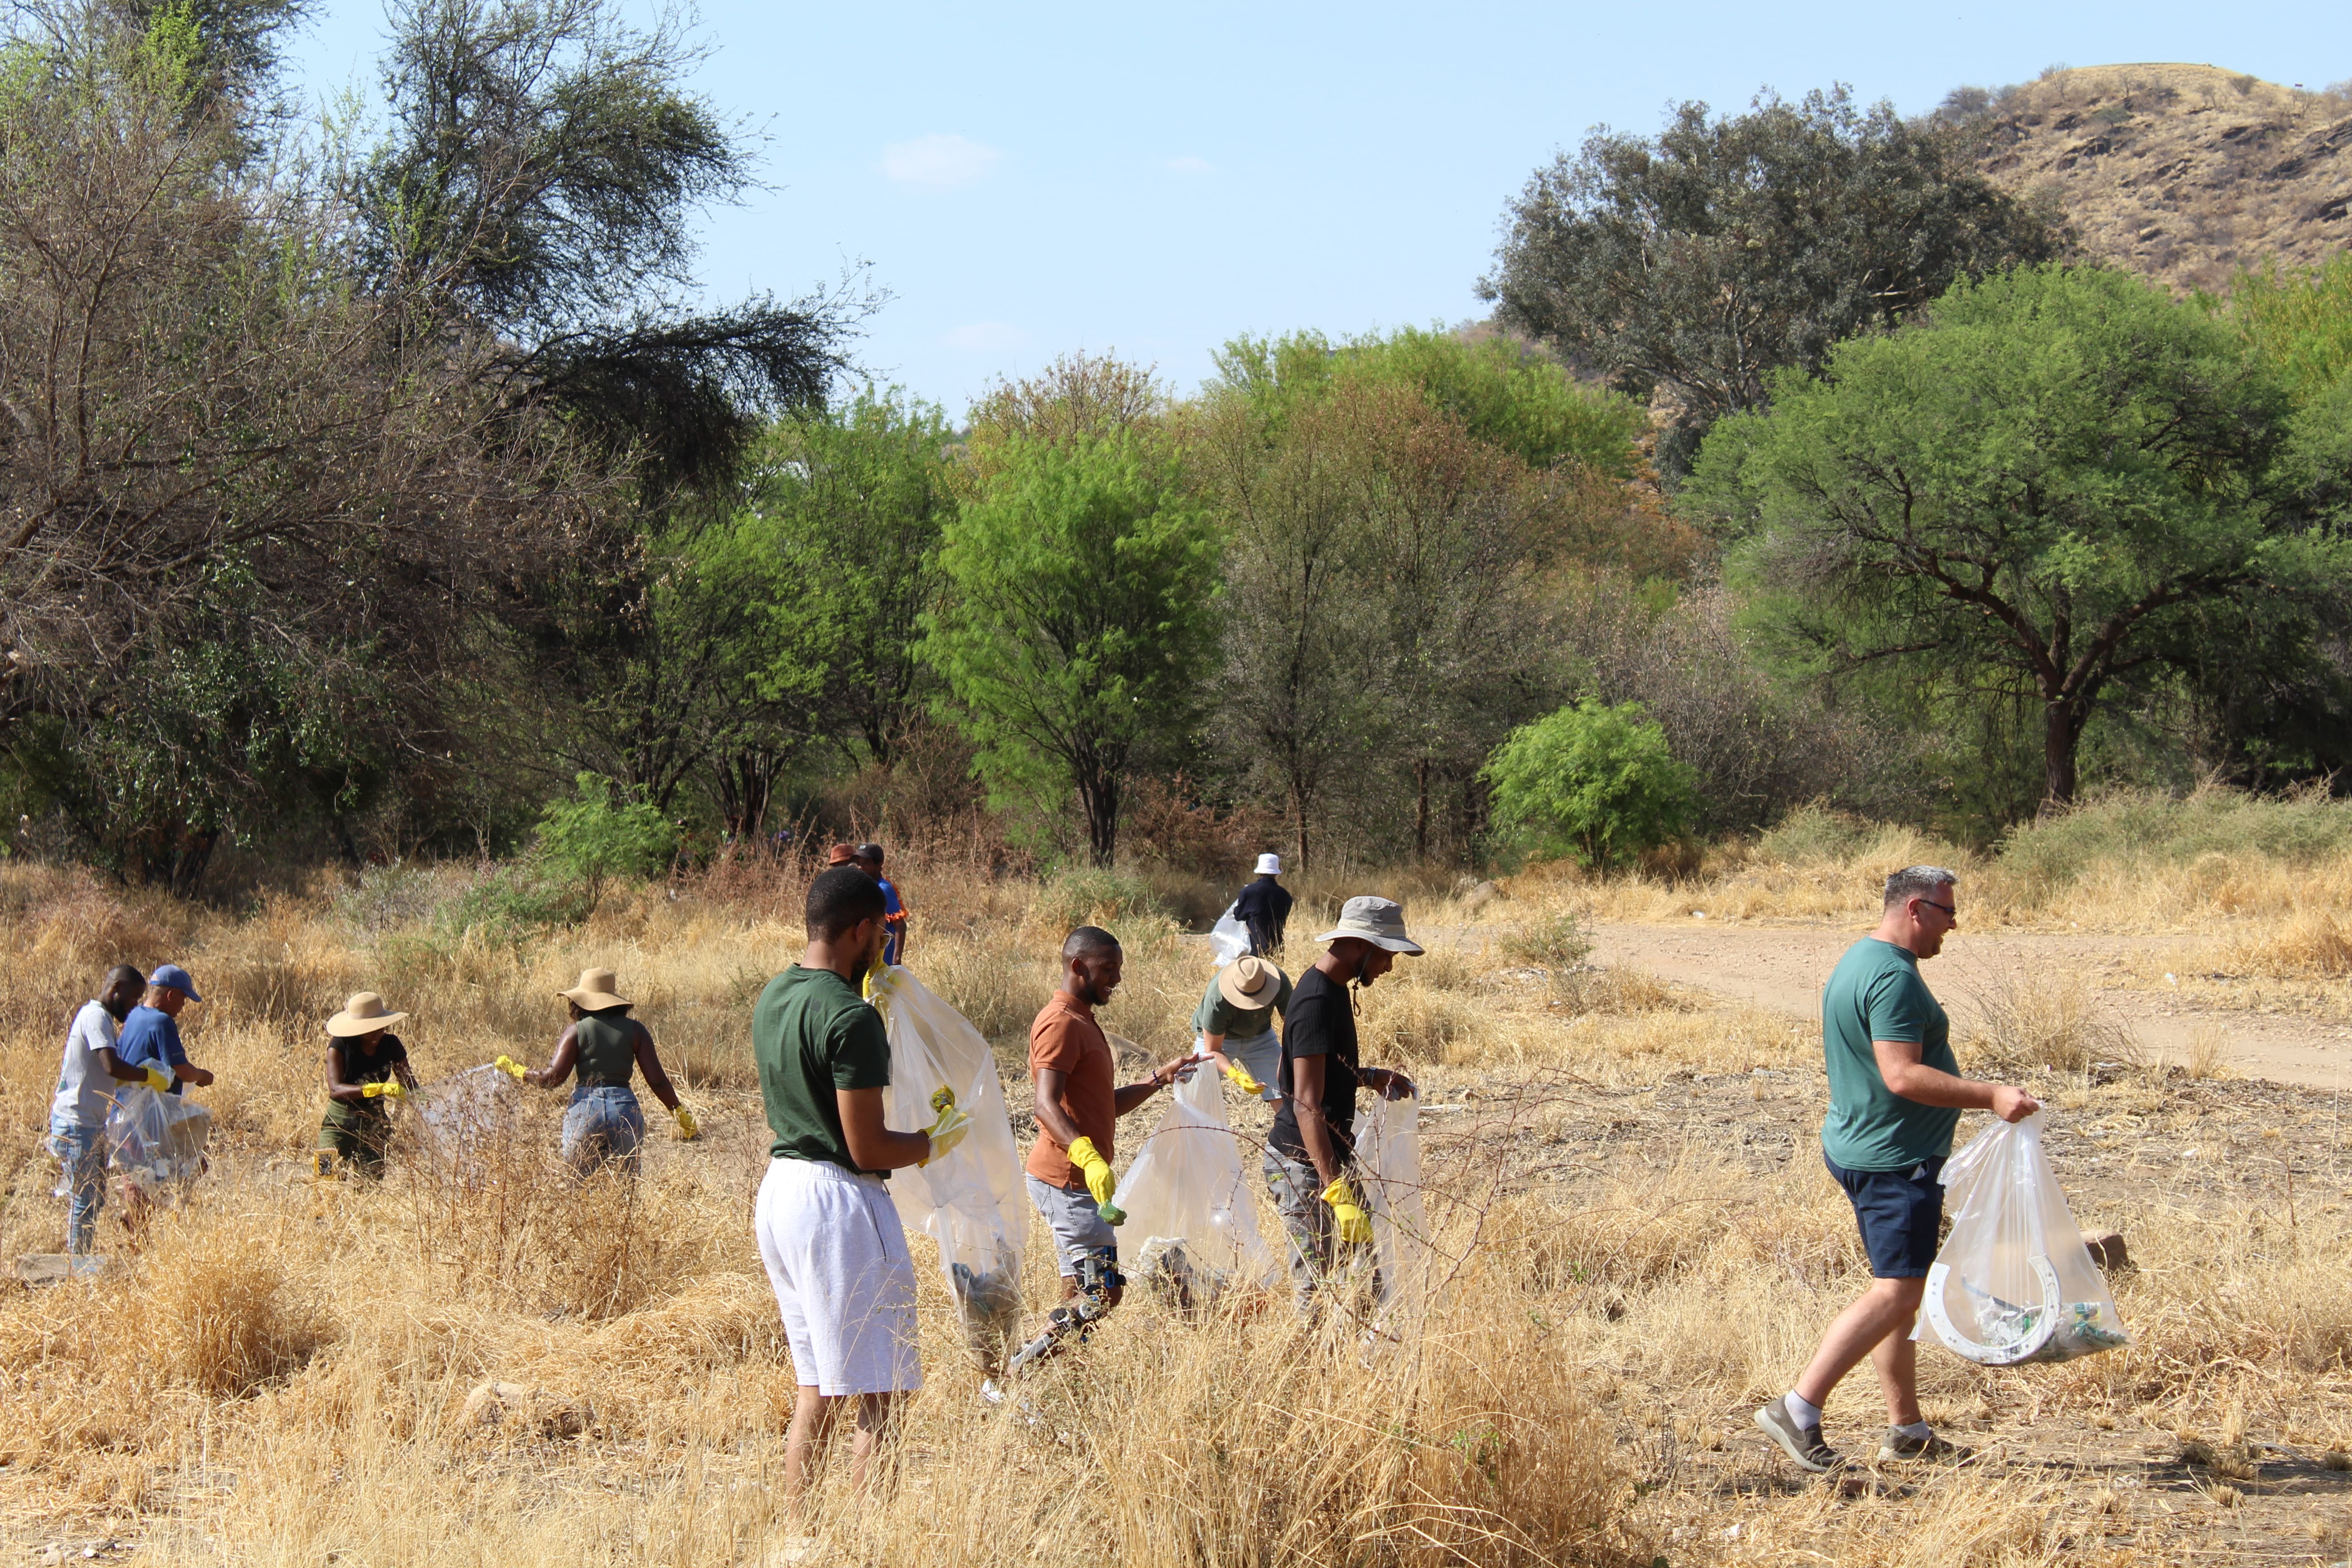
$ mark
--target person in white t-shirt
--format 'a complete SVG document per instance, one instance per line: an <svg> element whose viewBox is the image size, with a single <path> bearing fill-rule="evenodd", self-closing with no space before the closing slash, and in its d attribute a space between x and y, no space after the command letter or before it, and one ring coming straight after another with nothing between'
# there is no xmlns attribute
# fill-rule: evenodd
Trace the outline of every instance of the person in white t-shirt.
<svg viewBox="0 0 2352 1568"><path fill-rule="evenodd" d="M63 1190L68 1201L68 1253L85 1256L93 1250L97 1216L104 1205L106 1154L102 1131L115 1098L117 1082L144 1082L161 1075L149 1068L123 1066L114 1051L120 1025L145 990L145 978L136 968L119 966L109 972L100 996L80 1007L70 1026L51 1110L47 1146L60 1163Z"/></svg>

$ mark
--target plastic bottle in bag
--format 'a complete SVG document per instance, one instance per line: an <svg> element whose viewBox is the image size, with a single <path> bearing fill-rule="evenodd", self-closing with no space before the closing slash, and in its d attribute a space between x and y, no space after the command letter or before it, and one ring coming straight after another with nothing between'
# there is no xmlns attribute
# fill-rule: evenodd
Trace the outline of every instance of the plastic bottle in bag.
<svg viewBox="0 0 2352 1568"><path fill-rule="evenodd" d="M1205 1063L1174 1089L1171 1100L1117 1189L1113 1202L1129 1215L1120 1237L1123 1272L1181 1309L1203 1308L1234 1283L1270 1284L1279 1272L1278 1260L1264 1240L1235 1138L1223 1110L1222 1079L1213 1063Z"/></svg>
<svg viewBox="0 0 2352 1568"><path fill-rule="evenodd" d="M1019 1335L1023 1308L1020 1276L1029 1211L1019 1158L992 1050L974 1026L901 965L870 973L866 994L883 1017L891 1049L891 1082L887 1100L888 1126L904 1131L929 1127L937 1118L931 1097L944 1088L971 1119L966 1137L949 1153L924 1165L894 1172L890 1185L902 1222L932 1237L972 1356L983 1372L996 1373Z"/></svg>
<svg viewBox="0 0 2352 1568"><path fill-rule="evenodd" d="M2089 1254L2042 1148L2043 1114L2039 1111L2017 1123L1996 1121L1946 1163L1941 1173L1952 1226L1927 1278L1924 1318L1911 1336L1920 1340L1930 1324L1948 1349L1989 1366L2062 1361L2127 1345L2130 1342L2101 1270Z"/></svg>
<svg viewBox="0 0 2352 1568"><path fill-rule="evenodd" d="M1355 1160L1372 1227L1381 1280L1379 1297L1381 1306L1416 1309L1426 1300L1432 1254L1423 1195L1417 1094L1392 1100L1375 1094L1359 1105L1354 1128Z"/></svg>

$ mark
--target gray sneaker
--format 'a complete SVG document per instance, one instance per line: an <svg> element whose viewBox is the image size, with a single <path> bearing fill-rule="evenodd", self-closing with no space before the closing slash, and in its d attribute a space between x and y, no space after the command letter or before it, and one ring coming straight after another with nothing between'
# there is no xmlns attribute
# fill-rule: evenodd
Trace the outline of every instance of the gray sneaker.
<svg viewBox="0 0 2352 1568"><path fill-rule="evenodd" d="M1911 1436L1891 1426L1885 1433L1876 1457L1880 1462L1930 1460L1959 1463L1970 1457L1974 1450L1948 1441L1931 1430L1925 1437Z"/></svg>
<svg viewBox="0 0 2352 1568"><path fill-rule="evenodd" d="M1787 1410L1785 1395L1757 1410L1754 1421L1800 1468L1815 1474L1828 1473L1843 1463L1840 1456L1824 1443L1819 1425L1800 1427Z"/></svg>

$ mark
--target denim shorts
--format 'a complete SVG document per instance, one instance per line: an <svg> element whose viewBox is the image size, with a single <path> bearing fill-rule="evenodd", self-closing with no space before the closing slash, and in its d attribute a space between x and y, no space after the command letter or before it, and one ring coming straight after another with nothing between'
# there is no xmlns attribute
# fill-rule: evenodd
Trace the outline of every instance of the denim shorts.
<svg viewBox="0 0 2352 1568"><path fill-rule="evenodd" d="M581 1086L574 1089L562 1124L562 1155L567 1162L584 1171L604 1162L616 1163L634 1173L637 1169L646 1124L635 1094L626 1086Z"/></svg>
<svg viewBox="0 0 2352 1568"><path fill-rule="evenodd" d="M1945 1158L1934 1157L1905 1171L1853 1171L1841 1166L1824 1156L1824 1165L1847 1194L1854 1211L1874 1278L1895 1279L1925 1278L1938 1248L1944 1190L1938 1178Z"/></svg>

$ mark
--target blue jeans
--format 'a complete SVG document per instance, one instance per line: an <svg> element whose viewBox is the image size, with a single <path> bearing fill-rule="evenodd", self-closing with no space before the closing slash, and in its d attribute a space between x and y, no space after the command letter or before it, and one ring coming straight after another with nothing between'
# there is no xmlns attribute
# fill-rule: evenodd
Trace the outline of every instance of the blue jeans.
<svg viewBox="0 0 2352 1568"><path fill-rule="evenodd" d="M562 1133L562 1156L583 1175L606 1162L617 1163L632 1175L637 1172L646 1123L634 1090L624 1085L575 1088L563 1119Z"/></svg>
<svg viewBox="0 0 2352 1568"><path fill-rule="evenodd" d="M97 1217L104 1206L107 1156L102 1127L82 1125L58 1117L50 1122L48 1149L61 1162L59 1193L68 1198L68 1252L84 1256L93 1251Z"/></svg>

